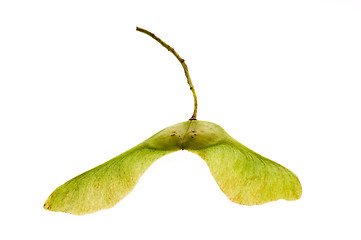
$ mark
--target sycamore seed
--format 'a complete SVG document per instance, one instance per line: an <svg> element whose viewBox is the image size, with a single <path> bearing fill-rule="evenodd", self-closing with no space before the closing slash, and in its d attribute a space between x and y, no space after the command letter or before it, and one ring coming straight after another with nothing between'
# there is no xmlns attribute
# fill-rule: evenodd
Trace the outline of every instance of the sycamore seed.
<svg viewBox="0 0 361 240"><path fill-rule="evenodd" d="M44 208L53 211L60 211L78 215L92 213L102 209L111 208L133 190L139 179L149 166L158 159L170 153L181 150L187 150L200 156L207 164L213 176L221 189L231 201L245 205L256 205L280 199L293 200L300 199L302 192L302 187L296 175L286 168L252 151L231 137L222 127L210 122L196 120L198 103L194 88L191 81L185 61L168 45L152 33L144 29L138 28L136 29L152 37L175 55L182 65L189 85L194 97L194 111L190 120L167 127L131 149L108 161L68 181L53 191L44 204Z"/></svg>

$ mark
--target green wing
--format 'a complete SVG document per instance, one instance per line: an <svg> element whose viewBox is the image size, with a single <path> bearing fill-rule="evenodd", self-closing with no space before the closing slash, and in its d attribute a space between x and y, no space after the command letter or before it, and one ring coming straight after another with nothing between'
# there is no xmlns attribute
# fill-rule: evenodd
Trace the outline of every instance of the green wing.
<svg viewBox="0 0 361 240"><path fill-rule="evenodd" d="M231 201L241 204L250 205L262 204L268 202L280 199L291 200L295 200L300 198L302 193L302 187L296 175L284 167L252 151L233 139L208 147L198 150L190 150L197 154L205 160L208 165L213 176L221 189Z"/></svg>
<svg viewBox="0 0 361 240"><path fill-rule="evenodd" d="M60 211L78 215L88 214L99 210L113 207L118 202L131 192L141 176L154 161L165 155L175 150L158 150L148 147L144 144L140 144L124 153L70 180L56 189L49 197L44 204L44 208L53 211Z"/></svg>

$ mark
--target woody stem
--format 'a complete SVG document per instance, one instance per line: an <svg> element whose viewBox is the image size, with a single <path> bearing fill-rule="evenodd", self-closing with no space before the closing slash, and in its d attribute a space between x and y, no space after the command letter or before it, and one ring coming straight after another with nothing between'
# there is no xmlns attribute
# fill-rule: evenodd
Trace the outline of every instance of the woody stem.
<svg viewBox="0 0 361 240"><path fill-rule="evenodd" d="M181 64L184 70L184 72L186 76L188 84L190 87L190 91L191 89L194 99L194 111L192 117L188 120L196 120L197 114L197 110L198 106L196 93L189 74L188 68L186 64L184 59L180 57L178 53L171 47L163 41L158 37L152 33L147 30L137 27L136 30L145 34L146 34L154 39L158 42L175 56Z"/></svg>

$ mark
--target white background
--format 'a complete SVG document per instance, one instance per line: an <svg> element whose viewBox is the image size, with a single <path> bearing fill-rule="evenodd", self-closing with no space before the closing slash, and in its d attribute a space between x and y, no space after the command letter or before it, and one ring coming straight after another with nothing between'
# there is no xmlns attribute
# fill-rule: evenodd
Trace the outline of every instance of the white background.
<svg viewBox="0 0 361 240"><path fill-rule="evenodd" d="M32 238L37 239L266 239L360 239L360 142L361 22L361 4L358 0L250 1L140 1L56 1L5 1L0 2L0 88L1 230L0 239ZM74 176L102 163L139 143L165 127L189 119L193 110L193 100L180 65L174 57L150 37L135 31L136 25L152 31L173 47L186 60L199 100L198 119L218 123L232 136L253 150L287 167L297 174L303 186L303 195L300 200L291 202L281 200L259 206L243 206L230 202L216 184L203 160L192 153L178 152L158 160L143 176L133 192L111 209L80 217L47 211L42 208L44 201L55 188Z"/></svg>

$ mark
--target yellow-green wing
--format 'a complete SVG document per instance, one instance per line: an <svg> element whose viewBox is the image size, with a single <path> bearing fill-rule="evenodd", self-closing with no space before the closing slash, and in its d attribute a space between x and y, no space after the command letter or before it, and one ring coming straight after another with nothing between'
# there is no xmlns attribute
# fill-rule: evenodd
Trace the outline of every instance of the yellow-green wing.
<svg viewBox="0 0 361 240"><path fill-rule="evenodd" d="M88 214L99 210L113 207L119 201L124 198L127 194L131 192L141 176L154 161L167 154L176 150L158 150L148 147L144 144L140 144L103 164L75 177L59 187L49 196L44 205L44 208L53 211L60 211L78 215Z"/></svg>
<svg viewBox="0 0 361 240"><path fill-rule="evenodd" d="M190 150L197 154L206 161L213 176L221 189L231 201L241 204L250 205L262 204L268 202L280 199L291 200L295 200L300 198L302 193L302 187L296 175L289 170L279 164L272 161L254 152L233 139L209 147L198 150Z"/></svg>

